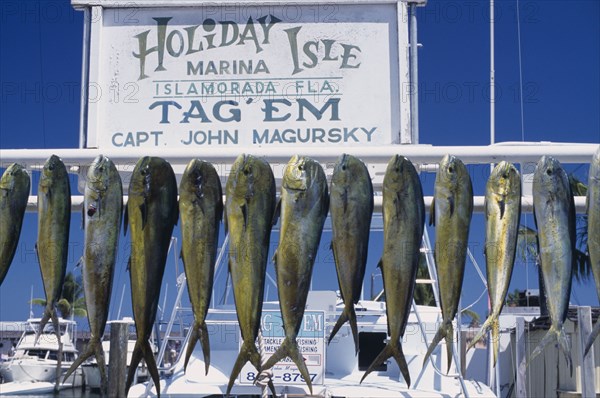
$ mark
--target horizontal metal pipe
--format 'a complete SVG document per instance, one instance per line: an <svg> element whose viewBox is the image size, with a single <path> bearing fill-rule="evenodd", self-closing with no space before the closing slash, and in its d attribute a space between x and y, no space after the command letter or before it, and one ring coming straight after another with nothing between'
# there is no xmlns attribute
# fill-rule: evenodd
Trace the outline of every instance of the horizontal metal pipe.
<svg viewBox="0 0 600 398"><path fill-rule="evenodd" d="M357 146L317 146L308 148L286 147L226 147L220 148L208 147L191 150L178 148L110 149L0 149L0 163L5 166L13 162L20 162L29 165L42 163L53 154L58 155L68 165L87 165L99 154L109 157L117 164L134 164L141 156L159 156L175 164L186 164L193 156L214 163L232 163L239 154L245 151L274 163L287 163L291 156L296 153L309 156L322 163L334 162L342 153L349 153L360 158L367 163L386 163L394 155L398 154L408 157L413 163L422 164L438 163L445 154L451 154L460 158L464 163L473 164L495 163L504 160L516 163L536 162L542 155L550 155L565 163L589 163L594 153L598 148L598 144L523 143L514 144L507 143L484 146L445 146L419 145Z"/></svg>
<svg viewBox="0 0 600 398"><path fill-rule="evenodd" d="M73 212L80 212L83 205L83 195L75 195L71 197L72 209ZM531 213L533 208L533 198L530 196L524 196L522 199L522 212ZM577 196L575 199L575 204L577 213L584 213L586 210L586 198L582 196ZM474 212L479 213L483 213L484 209L484 196L474 196ZM28 200L27 211L30 212L37 212L37 196L30 196ZM374 211L378 213L381 212L382 200L382 196L374 196ZM424 199L426 207L429 208L432 201L432 196L425 196ZM128 196L124 196L124 203L127 203Z"/></svg>

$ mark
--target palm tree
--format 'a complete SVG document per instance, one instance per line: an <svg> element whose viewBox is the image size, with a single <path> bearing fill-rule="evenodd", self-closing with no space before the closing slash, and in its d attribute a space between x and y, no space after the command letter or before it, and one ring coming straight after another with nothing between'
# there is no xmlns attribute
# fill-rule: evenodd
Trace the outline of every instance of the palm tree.
<svg viewBox="0 0 600 398"><path fill-rule="evenodd" d="M57 303L56 306L60 314L63 319L72 319L74 316L79 317L86 317L87 313L81 276L76 277L70 270L65 276L61 297ZM45 299L37 298L31 301L32 304L43 306L45 307L47 303Z"/></svg>

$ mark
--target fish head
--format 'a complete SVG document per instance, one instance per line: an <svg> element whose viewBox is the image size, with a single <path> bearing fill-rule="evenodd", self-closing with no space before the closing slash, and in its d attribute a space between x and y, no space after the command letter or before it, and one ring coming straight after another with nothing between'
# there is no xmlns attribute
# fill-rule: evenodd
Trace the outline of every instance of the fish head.
<svg viewBox="0 0 600 398"><path fill-rule="evenodd" d="M17 163L13 163L6 169L0 180L0 189L7 190L12 190L18 187L23 187L29 190L30 178L28 173L25 167Z"/></svg>
<svg viewBox="0 0 600 398"><path fill-rule="evenodd" d="M301 191L305 191L308 187L310 183L310 176L306 169L307 158L296 155L295 154L290 160L286 166L283 177L283 186L288 189Z"/></svg>
<svg viewBox="0 0 600 398"><path fill-rule="evenodd" d="M354 183L357 179L369 172L365 173L366 166L364 164L361 160L351 155L346 154L342 154L338 159L334 167L334 170L332 176L332 184L335 185L343 186Z"/></svg>
<svg viewBox="0 0 600 398"><path fill-rule="evenodd" d="M139 159L133 171L130 182L129 187L129 195L142 195L147 192L150 186L152 175L152 167L151 165L152 161L152 157L146 156Z"/></svg>
<svg viewBox="0 0 600 398"><path fill-rule="evenodd" d="M563 185L566 180L568 185L568 179L564 170L558 160L551 156L547 156L543 155L537 163L534 175L534 182L536 179L544 190L551 191L558 185Z"/></svg>
<svg viewBox="0 0 600 398"><path fill-rule="evenodd" d="M502 195L509 195L520 183L520 174L512 163L504 161L497 164L490 175L488 182L488 186L496 193Z"/></svg>
<svg viewBox="0 0 600 398"><path fill-rule="evenodd" d="M247 200L254 196L255 192L259 192L265 190L274 191L274 178L270 166L266 160L251 155L243 154L238 156L233 165L226 184L226 195L232 198L236 197L242 199Z"/></svg>
<svg viewBox="0 0 600 398"><path fill-rule="evenodd" d="M453 186L458 184L463 175L466 171L463 163L459 159L452 155L445 155L439 165L437 176L438 180L443 184Z"/></svg>
<svg viewBox="0 0 600 398"><path fill-rule="evenodd" d="M108 185L113 177L116 170L114 165L111 160L107 157L102 155L98 155L91 164L87 174L87 183L97 190L105 190L107 185Z"/></svg>
<svg viewBox="0 0 600 398"><path fill-rule="evenodd" d="M59 157L55 155L51 155L45 163L41 173L40 182L40 187L45 187L50 186L55 179L59 178L63 178L67 176L67 173L65 165Z"/></svg>
<svg viewBox="0 0 600 398"><path fill-rule="evenodd" d="M296 155L294 155L287 164L284 172L282 184L284 188L294 191L305 191L311 188L315 184L327 185L323 170L319 163L308 157Z"/></svg>
<svg viewBox="0 0 600 398"><path fill-rule="evenodd" d="M194 187L198 188L202 186L203 182L204 171L203 162L197 159L194 159L189 162L183 175L186 180L185 183L188 186Z"/></svg>
<svg viewBox="0 0 600 398"><path fill-rule="evenodd" d="M406 157L395 154L388 163L384 179L385 179L384 186L385 186L394 190L400 190L406 180L406 176L409 171L409 166L414 168L410 162Z"/></svg>

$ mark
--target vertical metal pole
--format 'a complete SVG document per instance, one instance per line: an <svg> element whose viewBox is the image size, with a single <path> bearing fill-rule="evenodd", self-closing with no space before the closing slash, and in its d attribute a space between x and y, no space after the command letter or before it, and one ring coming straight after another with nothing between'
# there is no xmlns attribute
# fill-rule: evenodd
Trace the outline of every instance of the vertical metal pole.
<svg viewBox="0 0 600 398"><path fill-rule="evenodd" d="M117 322L111 322L110 341L110 359L108 377L108 396L113 397L125 397L125 385L126 381L125 376L127 373L127 349L129 324L126 322Z"/></svg>
<svg viewBox="0 0 600 398"><path fill-rule="evenodd" d="M527 398L526 381L526 354L524 317L516 317L516 331L515 335L516 341L516 362L517 366L516 389L516 398Z"/></svg>
<svg viewBox="0 0 600 398"><path fill-rule="evenodd" d="M494 18L494 0L490 0L490 144L495 144L495 48L494 25L495 23Z"/></svg>
<svg viewBox="0 0 600 398"><path fill-rule="evenodd" d="M594 349L590 350L587 356L584 356L584 347L592 330L591 307L587 306L583 307L578 307L578 318L579 340L578 348L580 357L582 358L581 385L582 397L595 397L595 370Z"/></svg>
<svg viewBox="0 0 600 398"><path fill-rule="evenodd" d="M411 108L411 130L412 144L419 144L418 105L418 50L417 27L417 15L416 11L417 7L416 3L410 3L410 50L411 48L410 55L411 55L410 62Z"/></svg>

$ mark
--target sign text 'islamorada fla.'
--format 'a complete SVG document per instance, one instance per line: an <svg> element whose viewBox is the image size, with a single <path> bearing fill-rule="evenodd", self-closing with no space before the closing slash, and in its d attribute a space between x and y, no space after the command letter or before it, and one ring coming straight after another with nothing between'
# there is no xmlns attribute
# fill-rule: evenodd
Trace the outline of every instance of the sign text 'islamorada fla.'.
<svg viewBox="0 0 600 398"><path fill-rule="evenodd" d="M300 6L292 17L284 6L271 7L263 16L260 7L245 7L244 11L218 18L206 17L187 8L137 9L133 18L121 9L106 9L103 16L102 37L99 47L97 83L90 75L89 107L97 113L95 125L88 126L88 133L95 132L97 147L173 147L190 148L225 145L380 145L398 142L398 64L395 10L384 7L369 11L364 5L339 5L334 14L321 19Z"/></svg>

